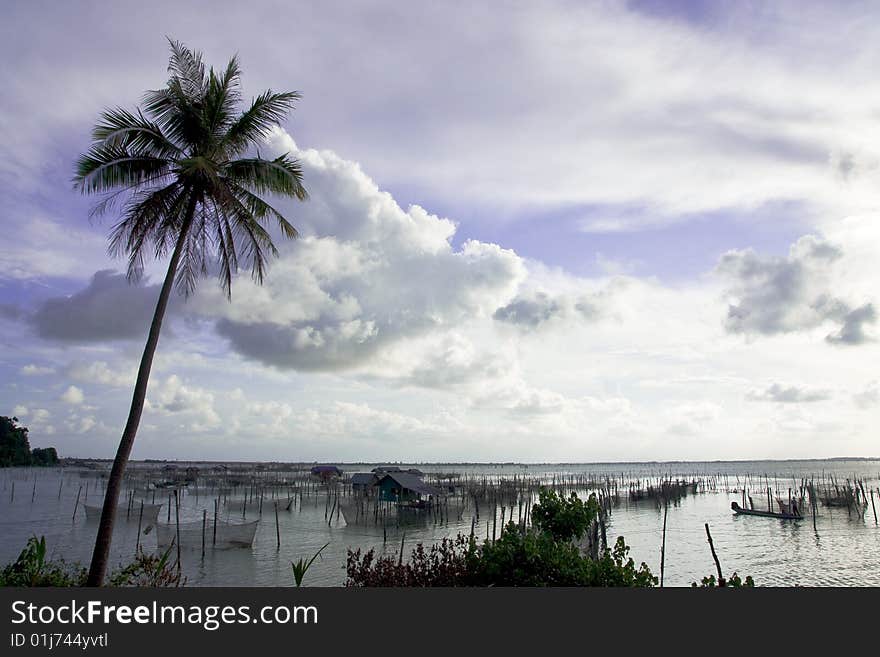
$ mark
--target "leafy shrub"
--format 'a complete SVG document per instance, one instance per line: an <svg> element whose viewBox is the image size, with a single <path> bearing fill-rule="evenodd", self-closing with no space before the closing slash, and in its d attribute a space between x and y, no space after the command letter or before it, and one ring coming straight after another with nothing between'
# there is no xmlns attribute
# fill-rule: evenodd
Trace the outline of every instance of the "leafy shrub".
<svg viewBox="0 0 880 657"><path fill-rule="evenodd" d="M85 583L87 571L79 565L69 565L62 560L54 561L46 561L47 551L45 537L37 538L33 535L28 541L26 546L16 561L4 567L0 574L0 586L37 587L63 587L80 586Z"/></svg>
<svg viewBox="0 0 880 657"><path fill-rule="evenodd" d="M405 563L397 557L392 555L377 556L373 548L362 555L361 549L354 551L348 550L346 569L347 573L346 586L377 587L410 587L465 586L471 584L471 576L468 567L468 555L474 548L473 543L467 538L460 534L453 539L445 538L438 544L433 545L428 551L421 542L413 549L410 559Z"/></svg>
<svg viewBox="0 0 880 657"><path fill-rule="evenodd" d="M714 575L703 577L699 585L695 582L692 583L692 587L705 588L725 587L740 588L751 588L755 586L753 578L749 574L743 581L736 572L728 579L722 578L719 582Z"/></svg>
<svg viewBox="0 0 880 657"><path fill-rule="evenodd" d="M84 586L87 578L87 570L79 564L68 564L62 559L55 561L46 561L47 551L45 537L34 537L30 539L16 561L5 566L0 572L0 586L39 587L47 586L56 587L75 587ZM169 549L159 556L147 554L140 550L134 561L111 574L109 581L110 586L175 587L184 585L186 581L176 569L169 565Z"/></svg>
<svg viewBox="0 0 880 657"><path fill-rule="evenodd" d="M582 500L572 491L568 499L552 490L541 490L539 494L539 500L532 509L531 515L534 526L538 531L548 533L557 540L562 541L578 539L584 535L594 520L598 517L600 509L595 495L590 495L586 502Z"/></svg>
<svg viewBox="0 0 880 657"><path fill-rule="evenodd" d="M179 570L170 565L169 557L171 548L170 547L160 556L143 553L143 549L139 551L134 561L111 574L109 578L109 585L117 587L179 587L186 584L186 579Z"/></svg>
<svg viewBox="0 0 880 657"><path fill-rule="evenodd" d="M375 552L348 551L346 586L628 586L651 587L658 581L643 562L637 569L621 536L612 549L604 549L596 560L582 555L574 540L583 536L597 519L600 509L595 495L582 502L573 492L567 499L553 491L542 491L532 511L534 527L527 529L511 521L503 528L497 541L486 540L479 546L473 539L460 534L453 539L446 539L427 550L421 543L416 546L407 563L399 556L376 556Z"/></svg>

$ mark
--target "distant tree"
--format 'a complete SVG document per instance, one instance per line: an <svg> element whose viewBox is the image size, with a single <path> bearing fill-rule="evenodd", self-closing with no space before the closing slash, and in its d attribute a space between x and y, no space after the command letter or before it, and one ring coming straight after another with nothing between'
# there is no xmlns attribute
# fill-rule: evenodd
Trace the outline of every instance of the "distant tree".
<svg viewBox="0 0 880 657"><path fill-rule="evenodd" d="M37 466L53 466L58 464L59 460L56 449L53 447L48 447L46 448L35 448L31 451L32 459L32 465Z"/></svg>
<svg viewBox="0 0 880 657"><path fill-rule="evenodd" d="M12 417L0 416L0 467L21 466L31 466L31 452L28 440L28 428L18 425L18 418Z"/></svg>
<svg viewBox="0 0 880 657"><path fill-rule="evenodd" d="M249 267L255 281L262 283L269 257L278 254L268 228L274 224L285 238L294 238L298 232L263 196L269 194L306 200L300 164L287 154L273 159L247 156L292 109L298 93L267 91L253 99L249 107L241 112L240 68L234 56L220 72L205 67L201 54L171 40L170 77L165 88L145 93L143 108L133 111L117 108L104 111L92 133L92 147L78 159L74 185L84 193L104 195L92 214L107 212L122 200L121 216L110 233L110 253L127 258L129 279L141 277L146 258L170 257L138 371L129 413L108 481L87 584L100 587L105 577L120 490L145 403L148 382L162 324L173 286L186 295L194 290L198 279L207 273L212 260L216 265L221 285L231 299L231 280L240 267Z"/></svg>

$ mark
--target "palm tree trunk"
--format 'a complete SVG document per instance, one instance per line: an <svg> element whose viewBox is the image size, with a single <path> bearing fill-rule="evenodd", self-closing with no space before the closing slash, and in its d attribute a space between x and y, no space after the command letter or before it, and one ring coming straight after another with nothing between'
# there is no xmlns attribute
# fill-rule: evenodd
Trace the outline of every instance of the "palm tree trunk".
<svg viewBox="0 0 880 657"><path fill-rule="evenodd" d="M106 573L117 506L124 475L141 417L146 397L147 386L164 316L187 235L194 217L197 199L194 192L181 231L174 249L156 307L138 372L129 414L107 483L103 507L86 586L101 586Z"/></svg>

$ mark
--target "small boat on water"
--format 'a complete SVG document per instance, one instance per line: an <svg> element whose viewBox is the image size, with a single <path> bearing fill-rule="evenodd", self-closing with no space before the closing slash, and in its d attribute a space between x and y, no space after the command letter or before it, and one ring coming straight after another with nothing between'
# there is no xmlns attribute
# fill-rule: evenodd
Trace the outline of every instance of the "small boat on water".
<svg viewBox="0 0 880 657"><path fill-rule="evenodd" d="M141 517L141 503L132 504L130 509L126 506L121 505L117 507L116 517L117 521L132 521L136 522L140 519L143 525L148 525L155 524L158 518L158 514L162 504L143 504L143 514ZM99 521L101 516L103 507L83 504L86 514L87 521Z"/></svg>
<svg viewBox="0 0 880 657"><path fill-rule="evenodd" d="M735 501L731 503L731 508L736 515L749 515L791 520L803 520L803 515L786 512L778 512L763 511L741 508L738 503Z"/></svg>

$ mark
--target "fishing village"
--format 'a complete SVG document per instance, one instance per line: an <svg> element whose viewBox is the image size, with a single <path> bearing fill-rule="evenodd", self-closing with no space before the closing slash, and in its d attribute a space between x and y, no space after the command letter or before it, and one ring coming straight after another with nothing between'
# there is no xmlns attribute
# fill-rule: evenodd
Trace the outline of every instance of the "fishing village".
<svg viewBox="0 0 880 657"><path fill-rule="evenodd" d="M819 544L824 533L838 538L841 532L874 528L863 539L877 541L878 476L825 473L807 476L722 471L672 475L660 474L663 464L580 466L500 465L387 465L158 463L135 462L129 467L118 512L113 554L146 550L168 555L172 566L203 586L229 582L204 564L243 563L275 554L308 557L322 545L333 548L322 552L307 584L342 586L346 550L372 549L403 561L420 542L429 546L459 533L478 541L495 542L510 523L524 531L533 523L532 511L541 491L553 491L562 497L595 498L599 511L577 543L583 554L594 557L611 547L618 532L643 549L635 557L652 562L652 570L668 586L670 568L679 573L713 554L710 527L715 527L715 541L747 540L720 528L740 516L735 528L787 535L787 523ZM71 460L56 468L0 470L4 524L2 547L7 561L24 545L25 533L45 534L56 557L85 555L99 519L109 466L108 462ZM695 500L703 515L688 518L691 533L702 534L702 547L692 543L684 554L685 563L669 564L683 552L676 544L682 532L681 520L669 523L670 512L691 515ZM263 579L262 585L290 585L283 568L275 569L279 581ZM727 544L740 562L760 556ZM730 565L753 572L758 568L747 561ZM771 570L762 582L780 585ZM673 574L672 585L689 584ZM256 576L269 578L272 568Z"/></svg>

